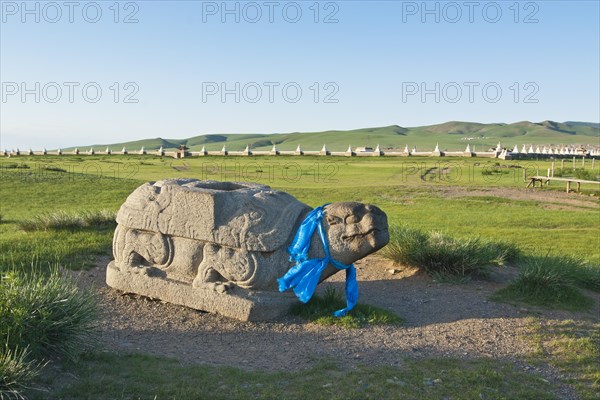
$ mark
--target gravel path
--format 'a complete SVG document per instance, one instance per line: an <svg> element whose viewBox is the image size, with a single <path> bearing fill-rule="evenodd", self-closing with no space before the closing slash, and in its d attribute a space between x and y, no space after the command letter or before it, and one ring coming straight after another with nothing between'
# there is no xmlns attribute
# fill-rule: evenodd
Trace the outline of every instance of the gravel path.
<svg viewBox="0 0 600 400"><path fill-rule="evenodd" d="M134 295L125 295L104 285L105 266L109 259L100 260L97 268L79 274L79 281L86 287L95 287L101 297L103 313L99 327L101 346L114 351L134 351L175 358L186 364L202 363L269 370L294 370L309 367L318 359L331 358L346 366L361 364L376 365L400 365L404 357L450 356L459 358L492 357L498 359L515 360L528 353L530 346L522 339L528 322L524 319L534 311L488 301L487 297L503 285L514 272L509 269L495 275L494 281L473 281L466 284L450 284L436 283L426 276L395 266L389 261L376 257L370 257L357 263L361 302L389 309L407 320L403 326L375 326L354 330L308 323L291 316L275 322L263 323L242 322L212 314L200 312ZM343 291L343 274L329 278L330 284ZM561 318L560 313L548 317ZM390 274L391 268L396 268L396 273Z"/></svg>
<svg viewBox="0 0 600 400"><path fill-rule="evenodd" d="M488 297L517 274L512 268L498 269L489 281L473 281L463 284L437 283L427 276L410 269L404 269L385 259L372 255L357 263L361 302L388 309L407 320L402 326L373 326L352 330L308 323L294 316L288 316L278 321L257 323L243 322L134 295L127 295L107 287L104 280L109 257L98 260L97 267L76 274L79 285L99 292L102 314L99 326L99 349L114 352L138 352L177 359L182 365L201 364L228 366L271 371L299 370L311 367L319 360L330 359L346 369L361 365L401 366L405 358L448 357L469 359L483 357L509 361L522 370L539 374L554 385L557 397L563 399L578 399L571 387L561 382L561 373L548 366L531 366L523 359L532 349L523 339L527 333L527 317L538 316L553 320L594 318L600 314L600 295L594 294L596 305L592 311L583 314L535 309L527 309L489 301ZM319 292L328 284L343 292L343 274L337 274L318 287Z"/></svg>

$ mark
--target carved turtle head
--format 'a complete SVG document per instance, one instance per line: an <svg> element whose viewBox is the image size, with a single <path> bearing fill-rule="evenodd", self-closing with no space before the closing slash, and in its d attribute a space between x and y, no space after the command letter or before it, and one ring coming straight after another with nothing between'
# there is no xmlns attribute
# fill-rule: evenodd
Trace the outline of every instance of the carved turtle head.
<svg viewBox="0 0 600 400"><path fill-rule="evenodd" d="M324 207L324 226L328 237L331 256L335 259L345 264L350 264L384 247L389 241L388 223L386 214L376 206L355 202L337 202Z"/></svg>

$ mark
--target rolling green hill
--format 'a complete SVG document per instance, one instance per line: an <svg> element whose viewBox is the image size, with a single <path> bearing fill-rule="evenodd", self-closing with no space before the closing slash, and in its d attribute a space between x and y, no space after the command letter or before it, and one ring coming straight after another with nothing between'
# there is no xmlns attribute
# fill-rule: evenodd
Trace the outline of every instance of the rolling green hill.
<svg viewBox="0 0 600 400"><path fill-rule="evenodd" d="M600 128L598 124L582 122L562 123L551 121L536 123L525 121L508 124L500 123L486 124L469 122L452 121L429 126L407 128L396 125L374 128L367 128L344 131L302 132L275 134L207 134L184 139L166 139L158 138L111 144L101 144L79 146L81 152L92 147L99 152L108 147L113 151L119 151L124 147L131 152L139 150L142 146L147 150L155 150L161 147L165 149L173 149L183 144L193 150L199 151L203 146L208 150L219 150L225 145L228 150L243 150L247 145L254 150L270 150L275 144L279 150L294 150L299 145L305 150L320 150L324 143L331 151L345 151L349 145L353 147L369 145L373 147L379 144L382 149L403 149L407 144L411 149L416 146L418 150L431 150L438 142L442 150L463 150L467 144L479 152L495 145L499 142L508 147L519 145L565 145L569 144L600 145Z"/></svg>

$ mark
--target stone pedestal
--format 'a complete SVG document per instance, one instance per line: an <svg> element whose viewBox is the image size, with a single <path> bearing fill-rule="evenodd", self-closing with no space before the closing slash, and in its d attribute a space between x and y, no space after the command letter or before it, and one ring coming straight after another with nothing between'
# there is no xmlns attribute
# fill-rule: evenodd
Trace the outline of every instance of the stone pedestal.
<svg viewBox="0 0 600 400"><path fill-rule="evenodd" d="M113 261L108 265L106 279L107 284L113 288L128 293L133 293L192 308L222 315L244 321L264 321L276 319L288 314L292 306L298 303L297 298L291 293L286 293L250 291L235 287L222 294L218 293L211 289L195 288L189 284L159 276L162 272L157 269L140 269L139 273L121 271Z"/></svg>

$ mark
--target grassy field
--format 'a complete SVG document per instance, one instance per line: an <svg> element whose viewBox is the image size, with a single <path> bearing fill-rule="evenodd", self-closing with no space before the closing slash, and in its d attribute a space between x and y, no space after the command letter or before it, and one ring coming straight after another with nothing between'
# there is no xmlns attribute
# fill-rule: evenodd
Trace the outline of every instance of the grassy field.
<svg viewBox="0 0 600 400"><path fill-rule="evenodd" d="M0 209L4 222L0 227L2 234L1 244L17 250L18 255L3 251L1 258L20 257L24 254L43 253L44 258L65 255L69 260L78 254L78 248L96 252L110 243L111 231L64 233L37 232L32 234L48 245L35 251L31 240L22 240L29 235L16 228L17 222L47 211L68 210L80 211L117 210L131 191L142 182L168 178L189 178L260 182L288 192L312 206L335 201L359 201L377 204L386 212L390 221L425 230L449 231L456 236L476 236L513 241L523 250L541 254L550 251L559 254L574 255L599 263L597 231L598 207L574 206L566 210L558 200L553 207L525 197L510 200L490 190L516 189L524 193L523 170L528 176L546 171L552 164L547 161L514 162L479 159L437 159L357 158L281 157L274 159L270 157L211 157L180 160L147 156L114 156L50 157L20 157L17 162L30 168L4 168L16 161L2 161L2 205ZM584 187L585 194L600 195L597 185ZM564 190L564 185L552 184L549 190ZM599 174L600 163L596 163L593 174ZM584 168L591 172L589 159ZM556 163L554 171L560 170L560 163Z"/></svg>
<svg viewBox="0 0 600 400"><path fill-rule="evenodd" d="M198 366L182 366L175 360L139 355L92 354L87 355L77 364L78 378L65 384L64 373L70 369L56 371L46 375L43 385L53 386L62 380L65 387L56 393L32 392L32 399L236 399L404 399L408 398L429 399L451 398L458 399L556 399L548 382L536 376L519 371L509 363L490 360L463 361L455 359L408 361L400 368L387 367L346 369L332 362L325 361L310 369L300 372L278 372L246 371L233 368Z"/></svg>
<svg viewBox="0 0 600 400"><path fill-rule="evenodd" d="M544 172L552 165L547 161L518 162L480 159L329 158L309 157L250 158L246 157L176 159L134 155L118 156L19 157L0 161L0 272L59 264L75 270L90 267L98 255L110 254L113 230L111 226L23 230L23 222L51 212L116 212L131 191L143 182L176 177L259 182L287 191L311 206L336 201L362 201L376 204L386 212L391 223L428 231L438 230L456 237L509 241L526 254L543 255L548 254L581 257L596 266L600 263L598 224L600 217L597 186L583 187L584 195L571 194L570 199L589 200L582 204L528 198L523 179L523 169L530 175ZM32 398L96 398L100 390L109 398L246 398L269 398L286 396L290 398L442 398L554 398L552 385L534 374L517 371L511 364L484 359L467 361L450 359L409 360L400 368L367 367L349 372L334 364L319 365L308 371L284 373L249 372L230 368L206 367L180 367L176 361L139 355L121 355L106 353L89 353L74 364L67 364L58 371L47 369L38 385L56 388L52 393L32 391ZM581 390L585 398L597 380L597 370L587 364L583 370L567 352L573 341L555 339L542 328L535 331L539 343L557 343L551 351L536 356L539 361L547 357L569 376L588 380ZM599 175L600 162L592 169L589 160L582 168L594 177ZM594 354L594 343L580 346L582 354ZM565 191L562 185L553 184L542 191ZM561 335L568 338L573 331L566 325L561 327ZM75 372L77 379L64 378ZM589 332L594 328L572 328Z"/></svg>

